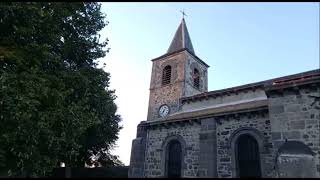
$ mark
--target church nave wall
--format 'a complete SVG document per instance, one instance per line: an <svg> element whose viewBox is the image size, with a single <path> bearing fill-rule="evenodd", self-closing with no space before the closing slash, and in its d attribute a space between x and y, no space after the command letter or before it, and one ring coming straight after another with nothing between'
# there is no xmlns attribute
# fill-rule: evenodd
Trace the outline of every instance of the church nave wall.
<svg viewBox="0 0 320 180"><path fill-rule="evenodd" d="M148 129L148 133L146 146L145 173L145 177L161 177L165 176L166 148L166 143L172 139L178 138L182 139L183 149L182 174L183 177L196 177L198 173L199 165L199 134L201 127L199 124L189 124L173 126L168 128L159 126L154 129Z"/></svg>
<svg viewBox="0 0 320 180"><path fill-rule="evenodd" d="M226 116L214 119L217 121L217 167L218 177L236 177L236 159L235 155L236 153L236 145L235 143L240 134L247 134L251 135L255 138L259 145L260 162L261 168L261 173L262 177L268 177L272 176L274 163L273 156L271 152L272 147L271 140L270 120L269 119L267 110L262 110L262 112L252 112L244 114L238 114L238 116Z"/></svg>

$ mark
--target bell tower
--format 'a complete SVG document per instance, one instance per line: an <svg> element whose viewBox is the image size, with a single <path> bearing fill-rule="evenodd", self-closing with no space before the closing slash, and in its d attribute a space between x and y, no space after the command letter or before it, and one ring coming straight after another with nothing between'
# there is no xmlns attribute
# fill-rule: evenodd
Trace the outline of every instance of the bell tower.
<svg viewBox="0 0 320 180"><path fill-rule="evenodd" d="M147 121L164 120L170 115L179 111L179 101L181 97L190 96L201 93L206 92L208 87L207 72L208 65L195 55L195 51L194 51L184 18L182 20L168 49L166 54L152 60L153 64L151 77L148 113Z"/></svg>

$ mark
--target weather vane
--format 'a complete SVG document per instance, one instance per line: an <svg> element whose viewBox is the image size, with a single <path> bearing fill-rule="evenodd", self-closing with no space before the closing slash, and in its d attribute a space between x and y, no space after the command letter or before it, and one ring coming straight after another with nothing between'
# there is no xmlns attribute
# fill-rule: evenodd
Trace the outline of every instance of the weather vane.
<svg viewBox="0 0 320 180"><path fill-rule="evenodd" d="M187 16L184 10L184 8L182 11L180 10L183 16L184 19L184 16Z"/></svg>

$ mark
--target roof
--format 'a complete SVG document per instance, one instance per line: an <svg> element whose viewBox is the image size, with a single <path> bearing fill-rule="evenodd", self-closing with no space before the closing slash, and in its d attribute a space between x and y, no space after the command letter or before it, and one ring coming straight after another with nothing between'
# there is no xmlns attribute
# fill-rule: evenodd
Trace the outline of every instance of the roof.
<svg viewBox="0 0 320 180"><path fill-rule="evenodd" d="M163 119L155 121L147 122L150 124L148 125L160 124L168 122L184 121L184 120L196 118L203 118L209 116L221 116L229 114L238 113L248 112L260 110L265 109L268 107L268 101L265 99L261 100L255 100L247 102L227 105L209 108L205 108L200 110L184 112L173 114Z"/></svg>
<svg viewBox="0 0 320 180"><path fill-rule="evenodd" d="M155 58L150 61L153 61L158 60L169 56L174 55L183 51L186 51L191 55L199 62L207 67L209 67L209 65L208 65L197 56L195 55L195 51L194 51L190 36L189 35L186 24L184 18L183 18L181 22L169 47L169 48L165 54L159 57Z"/></svg>
<svg viewBox="0 0 320 180"><path fill-rule="evenodd" d="M269 83L265 88L266 91L269 91L282 89L287 88L301 86L299 85L312 84L312 82L315 86L315 83L320 83L320 70L317 70L313 71L309 71L310 73L307 72L294 75L288 78L284 78L278 79Z"/></svg>
<svg viewBox="0 0 320 180"><path fill-rule="evenodd" d="M151 60L152 61L158 60L169 56L174 55L183 51L186 51L191 55L199 62L206 66L207 67L211 67L208 65L197 56L196 55L191 53L188 49L184 48L185 49L181 49L174 52L164 54L164 55L158 57Z"/></svg>
<svg viewBox="0 0 320 180"><path fill-rule="evenodd" d="M225 94L237 93L243 91L250 90L254 90L259 88L264 89L273 89L283 87L284 85L288 86L289 85L296 85L301 84L304 82L309 82L315 80L320 80L320 69L315 69L317 70L313 70L300 73L281 77L253 83L243 85L224 89L207 92L191 96L185 97L183 97L180 99L182 103L186 101L198 100L206 98L211 97L219 96Z"/></svg>
<svg viewBox="0 0 320 180"><path fill-rule="evenodd" d="M188 32L186 24L184 18L183 18L177 30L173 39L167 52L167 53L171 53L176 51L178 50L185 49L185 48L189 50L192 54L195 54L192 44L191 39Z"/></svg>

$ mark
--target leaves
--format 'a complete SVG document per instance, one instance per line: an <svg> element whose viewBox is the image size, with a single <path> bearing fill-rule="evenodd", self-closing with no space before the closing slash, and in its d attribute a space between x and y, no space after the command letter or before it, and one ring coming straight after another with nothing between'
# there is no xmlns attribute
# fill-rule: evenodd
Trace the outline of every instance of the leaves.
<svg viewBox="0 0 320 180"><path fill-rule="evenodd" d="M99 42L99 32L108 23L104 20L104 16L100 11L100 4L87 2L71 3L57 3L35 2L22 3L18 2L1 2L0 7L0 56L5 57L0 62L0 106L1 112L0 145L0 172L7 172L12 175L26 174L30 176L44 176L61 162L65 162L68 166L84 166L85 161L90 161L91 157L102 149L108 151L118 138L120 116L116 114L117 107L114 102L115 96L114 91L109 89L110 74L97 67L96 59L105 57L107 42Z"/></svg>

